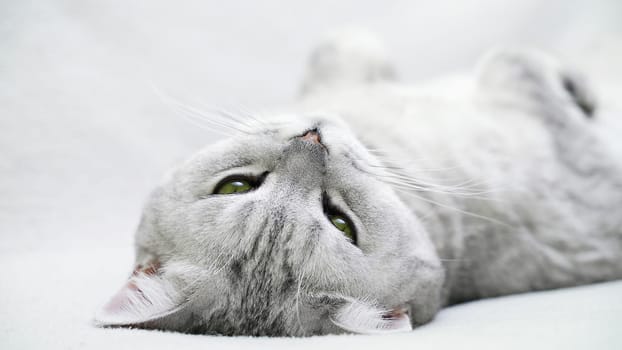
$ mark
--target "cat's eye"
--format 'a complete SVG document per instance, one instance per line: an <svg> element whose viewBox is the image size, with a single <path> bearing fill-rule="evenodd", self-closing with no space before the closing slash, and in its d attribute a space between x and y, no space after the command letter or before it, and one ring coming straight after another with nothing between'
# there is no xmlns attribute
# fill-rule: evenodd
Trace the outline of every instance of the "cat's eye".
<svg viewBox="0 0 622 350"><path fill-rule="evenodd" d="M349 239L353 244L357 245L357 237L355 228L350 219L333 205L330 202L326 194L324 194L322 199L323 203L324 212L326 216L329 220L333 226L343 233L343 235Z"/></svg>
<svg viewBox="0 0 622 350"><path fill-rule="evenodd" d="M222 184L222 185L218 187L215 193L220 194L229 194L247 192L254 188L250 183L251 182L244 180L240 179L238 180L231 180Z"/></svg>
<svg viewBox="0 0 622 350"><path fill-rule="evenodd" d="M338 230L342 231L344 235L348 238L354 243L356 243L356 237L352 226L349 221L346 217L339 214L328 214L328 217L331 222Z"/></svg>
<svg viewBox="0 0 622 350"><path fill-rule="evenodd" d="M219 182L215 189L213 193L216 194L235 194L248 192L255 189L255 188L259 187L265 176L264 174L256 179L256 177L239 175L230 176L226 178Z"/></svg>

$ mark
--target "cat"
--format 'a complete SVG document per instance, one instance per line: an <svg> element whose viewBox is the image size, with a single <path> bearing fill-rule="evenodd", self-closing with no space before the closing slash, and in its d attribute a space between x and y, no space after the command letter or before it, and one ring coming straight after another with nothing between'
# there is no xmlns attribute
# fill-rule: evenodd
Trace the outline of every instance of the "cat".
<svg viewBox="0 0 622 350"><path fill-rule="evenodd" d="M148 199L136 235L136 264L129 280L95 316L98 326L131 326L199 334L271 336L305 336L334 333L382 333L407 331L427 322L444 306L489 297L622 279L622 160L602 130L621 118L606 119L587 82L544 53L516 48L497 49L484 57L474 78L415 89L395 82L395 71L377 40L369 36L347 34L328 39L314 51L300 100L274 116L238 115L206 119L214 126L232 130L231 137L209 146L172 171Z"/></svg>

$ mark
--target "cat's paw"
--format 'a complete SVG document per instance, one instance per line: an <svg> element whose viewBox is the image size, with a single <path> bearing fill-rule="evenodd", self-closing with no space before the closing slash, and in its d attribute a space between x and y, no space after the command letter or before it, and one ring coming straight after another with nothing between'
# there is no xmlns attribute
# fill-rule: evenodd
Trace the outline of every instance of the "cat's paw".
<svg viewBox="0 0 622 350"><path fill-rule="evenodd" d="M513 48L494 49L486 55L479 65L477 81L478 89L491 101L529 110L548 117L555 115L559 117L559 111L576 114L589 118L594 116L596 105L592 92L585 80L578 72L573 71L559 63L556 59L539 51Z"/></svg>
<svg viewBox="0 0 622 350"><path fill-rule="evenodd" d="M314 49L310 57L306 75L302 88L302 94L308 94L326 88L372 83L394 79L395 71L384 46L379 38L369 32L358 29L349 29L340 31L329 36Z"/></svg>

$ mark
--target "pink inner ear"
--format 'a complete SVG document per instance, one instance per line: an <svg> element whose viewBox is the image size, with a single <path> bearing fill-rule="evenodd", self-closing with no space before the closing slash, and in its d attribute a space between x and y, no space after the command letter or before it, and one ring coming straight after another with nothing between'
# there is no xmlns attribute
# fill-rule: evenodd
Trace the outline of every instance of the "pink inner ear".
<svg viewBox="0 0 622 350"><path fill-rule="evenodd" d="M134 277L138 277L142 274L146 276L151 276L156 275L160 266L159 262L156 262L147 266L137 265L126 283L111 299L103 308L103 310L112 313L114 313L128 305L125 304L131 303L133 299L140 297L144 298L144 294L136 284ZM128 293L134 293L134 296L128 295Z"/></svg>
<svg viewBox="0 0 622 350"><path fill-rule="evenodd" d="M134 270L132 274L133 275L137 275L141 273L147 275L153 275L157 274L161 266L158 260L149 263L148 265L144 266L140 264L137 265Z"/></svg>
<svg viewBox="0 0 622 350"><path fill-rule="evenodd" d="M96 323L103 326L110 325L131 325L146 322L166 315L176 311L182 303L183 299L175 287L160 271L160 264L156 262L145 266L138 265L126 283L95 316Z"/></svg>

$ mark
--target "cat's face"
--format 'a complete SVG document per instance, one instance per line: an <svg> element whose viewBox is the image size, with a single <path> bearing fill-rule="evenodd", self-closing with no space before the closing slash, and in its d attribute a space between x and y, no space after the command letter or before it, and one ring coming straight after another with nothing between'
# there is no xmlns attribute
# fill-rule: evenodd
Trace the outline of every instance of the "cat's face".
<svg viewBox="0 0 622 350"><path fill-rule="evenodd" d="M427 321L437 311L443 275L438 257L420 223L398 198L391 187L378 179L378 162L339 120L307 117L290 121L249 134L239 135L206 148L173 172L164 184L155 190L146 207L136 236L137 259L135 271L127 283L96 317L102 325L133 325L197 333L214 333L232 335L308 335L344 332L368 332L410 329L410 325Z"/></svg>

